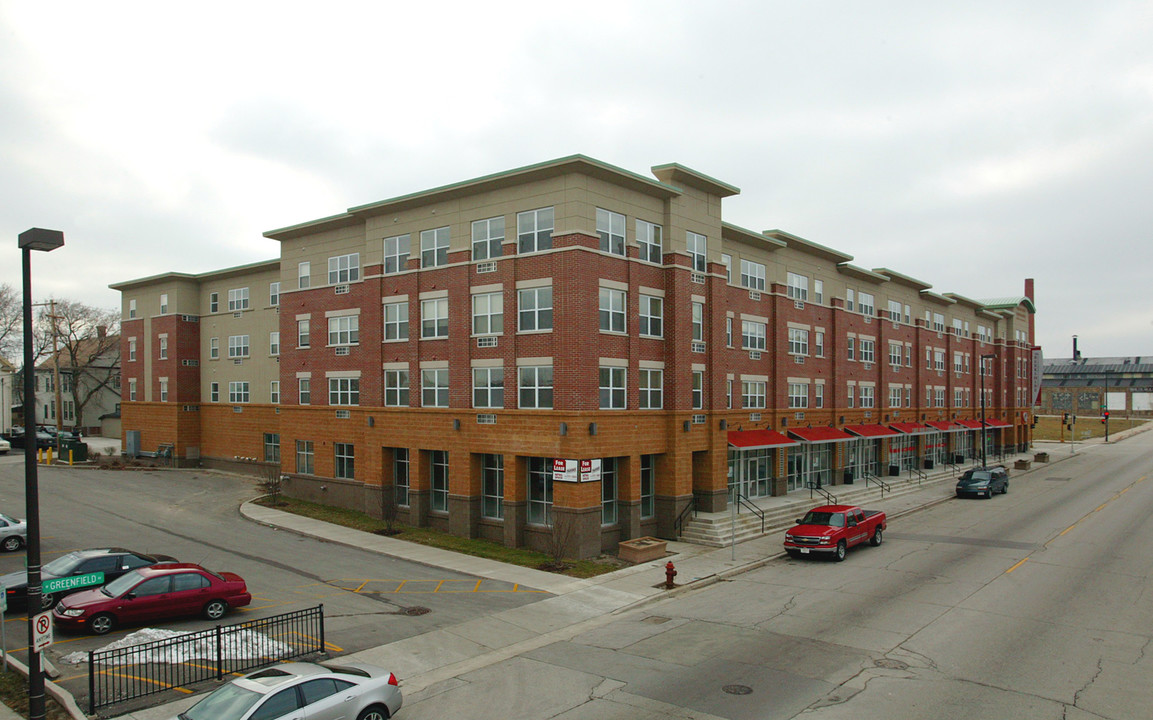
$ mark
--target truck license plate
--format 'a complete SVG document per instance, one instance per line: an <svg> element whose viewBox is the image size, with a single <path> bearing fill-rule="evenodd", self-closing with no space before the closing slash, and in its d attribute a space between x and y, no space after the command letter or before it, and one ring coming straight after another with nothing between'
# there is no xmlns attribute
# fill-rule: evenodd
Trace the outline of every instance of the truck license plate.
<svg viewBox="0 0 1153 720"><path fill-rule="evenodd" d="M808 548L801 548L800 551L803 554L808 554L810 551L810 549Z"/></svg>

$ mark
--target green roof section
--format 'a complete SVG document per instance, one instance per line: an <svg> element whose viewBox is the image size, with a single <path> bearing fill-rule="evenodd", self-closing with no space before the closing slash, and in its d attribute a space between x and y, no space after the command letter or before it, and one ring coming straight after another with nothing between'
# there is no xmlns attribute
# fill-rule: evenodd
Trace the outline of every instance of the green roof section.
<svg viewBox="0 0 1153 720"><path fill-rule="evenodd" d="M764 235L776 238L785 242L792 248L828 259L838 263L851 262L855 257L778 229L762 231Z"/></svg>
<svg viewBox="0 0 1153 720"><path fill-rule="evenodd" d="M1012 296L1008 297L986 299L978 300L984 308L990 310L1003 310L1012 311L1023 304L1030 313L1035 314L1036 310L1035 306L1032 300L1026 296Z"/></svg>
<svg viewBox="0 0 1153 720"><path fill-rule="evenodd" d="M709 176L677 163L669 163L655 166L650 169L654 176L667 183L678 182L716 195L722 198L740 194L739 188Z"/></svg>
<svg viewBox="0 0 1153 720"><path fill-rule="evenodd" d="M927 290L922 290L918 293L920 297L930 299L944 305L952 305L956 303L956 300L946 296Z"/></svg>
<svg viewBox="0 0 1153 720"><path fill-rule="evenodd" d="M163 281L171 281L184 280L197 282L216 277L224 277L241 274L258 270L281 269L281 259L277 258L197 274L173 272L164 273L108 285L110 289L122 291L128 289L153 284Z"/></svg>
<svg viewBox="0 0 1153 720"><path fill-rule="evenodd" d="M886 282L890 279L886 276L848 263L840 263L837 267L838 271L842 273L858 279L880 283Z"/></svg>
<svg viewBox="0 0 1153 720"><path fill-rule="evenodd" d="M917 290L926 290L932 288L931 284L911 277L887 268L874 268L873 272L886 276L889 281L904 285Z"/></svg>
<svg viewBox="0 0 1153 720"><path fill-rule="evenodd" d="M767 245L769 250L788 247L787 243L779 239L767 236L762 233L754 231L726 222L722 222L722 233L740 241L752 244L756 244Z"/></svg>

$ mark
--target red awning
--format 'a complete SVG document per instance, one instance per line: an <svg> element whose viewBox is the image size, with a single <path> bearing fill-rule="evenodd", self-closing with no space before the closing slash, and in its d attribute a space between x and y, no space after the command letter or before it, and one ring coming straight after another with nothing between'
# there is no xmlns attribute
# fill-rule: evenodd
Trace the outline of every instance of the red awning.
<svg viewBox="0 0 1153 720"><path fill-rule="evenodd" d="M1012 427L1012 424L1003 420L997 419L987 418L985 422L990 427Z"/></svg>
<svg viewBox="0 0 1153 720"><path fill-rule="evenodd" d="M799 444L781 433L770 430L752 430L748 431L728 431L727 436L729 445L742 450L752 450L793 445Z"/></svg>
<svg viewBox="0 0 1153 720"><path fill-rule="evenodd" d="M971 429L981 429L983 426L979 420L960 419L955 421L964 428Z"/></svg>
<svg viewBox="0 0 1153 720"><path fill-rule="evenodd" d="M844 428L848 432L858 436L871 438L876 437L896 436L898 433L890 428L879 424L866 424L864 425L851 425Z"/></svg>
<svg viewBox="0 0 1153 720"><path fill-rule="evenodd" d="M945 420L947 421L927 421L925 424L939 431L946 432L957 432L963 430L964 428L951 421Z"/></svg>
<svg viewBox="0 0 1153 720"><path fill-rule="evenodd" d="M789 429L789 434L805 442L814 443L834 442L845 441L854 439L854 436L848 434L840 430L830 427L816 427L814 428L805 428Z"/></svg>
<svg viewBox="0 0 1153 720"><path fill-rule="evenodd" d="M931 429L925 425L915 422L903 422L901 423L891 423L890 427L899 432L905 434L919 434L929 432L931 432Z"/></svg>

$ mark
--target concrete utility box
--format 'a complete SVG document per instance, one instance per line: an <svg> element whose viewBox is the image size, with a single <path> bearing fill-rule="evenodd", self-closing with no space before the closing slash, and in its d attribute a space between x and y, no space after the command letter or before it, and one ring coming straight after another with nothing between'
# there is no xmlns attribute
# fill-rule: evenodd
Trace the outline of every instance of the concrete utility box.
<svg viewBox="0 0 1153 720"><path fill-rule="evenodd" d="M618 546L618 556L622 561L637 564L663 558L666 554L667 542L650 536L620 542Z"/></svg>

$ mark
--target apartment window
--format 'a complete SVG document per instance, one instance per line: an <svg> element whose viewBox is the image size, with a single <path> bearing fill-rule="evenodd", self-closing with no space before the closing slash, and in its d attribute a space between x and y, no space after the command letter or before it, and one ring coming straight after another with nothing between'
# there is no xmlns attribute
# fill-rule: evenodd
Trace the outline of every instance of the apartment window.
<svg viewBox="0 0 1153 720"><path fill-rule="evenodd" d="M410 252L411 238L409 234L385 238L383 245L384 273L389 274L397 273L406 270Z"/></svg>
<svg viewBox="0 0 1153 720"><path fill-rule="evenodd" d="M640 514L642 519L649 519L655 517L655 456L650 454L640 456Z"/></svg>
<svg viewBox="0 0 1153 720"><path fill-rule="evenodd" d="M900 322L901 318L901 303L898 301L889 300L888 303L888 313L889 319L893 322Z"/></svg>
<svg viewBox="0 0 1153 720"><path fill-rule="evenodd" d="M422 322L421 327L422 339L444 338L448 337L448 298L435 298L421 301Z"/></svg>
<svg viewBox="0 0 1153 720"><path fill-rule="evenodd" d="M814 407L819 409L824 407L824 384L816 384L814 387Z"/></svg>
<svg viewBox="0 0 1153 720"><path fill-rule="evenodd" d="M954 407L963 407L964 398L964 394L962 389L954 389Z"/></svg>
<svg viewBox="0 0 1153 720"><path fill-rule="evenodd" d="M963 329L962 320L958 318L954 318L952 323L954 335L958 337L962 337Z"/></svg>
<svg viewBox="0 0 1153 720"><path fill-rule="evenodd" d="M597 232L600 238L600 250L614 254L625 256L625 225L626 219L624 215L599 208L596 211L596 220Z"/></svg>
<svg viewBox="0 0 1153 720"><path fill-rule="evenodd" d="M523 254L542 251L552 248L552 233L554 229L554 211L552 207L518 213L517 217L518 243L518 252Z"/></svg>
<svg viewBox="0 0 1153 720"><path fill-rule="evenodd" d="M789 354L807 356L809 348L808 344L809 338L809 331L804 329L788 328L789 348Z"/></svg>
<svg viewBox="0 0 1153 720"><path fill-rule="evenodd" d="M788 407L791 409L803 409L808 407L808 391L809 385L806 383L788 383Z"/></svg>
<svg viewBox="0 0 1153 720"><path fill-rule="evenodd" d="M499 367L491 368L473 368L473 408L504 408L504 369Z"/></svg>
<svg viewBox="0 0 1153 720"><path fill-rule="evenodd" d="M443 450L435 450L430 452L430 478L431 500L431 510L441 512L448 512L449 464L448 452Z"/></svg>
<svg viewBox="0 0 1153 720"><path fill-rule="evenodd" d="M807 276L791 272L787 272L787 296L792 299L802 301L807 301L808 297L808 285L809 279Z"/></svg>
<svg viewBox="0 0 1153 720"><path fill-rule="evenodd" d="M641 220L636 220L636 228L640 259L653 263L659 264L663 262L663 251L662 226Z"/></svg>
<svg viewBox="0 0 1153 720"><path fill-rule="evenodd" d="M823 288L823 281L818 279L814 279L814 302L818 304L823 304L824 293Z"/></svg>
<svg viewBox="0 0 1153 720"><path fill-rule="evenodd" d="M860 386L859 391L860 407L866 409L875 407L875 388L872 386Z"/></svg>
<svg viewBox="0 0 1153 720"><path fill-rule="evenodd" d="M305 348L309 347L310 341L310 323L309 319L301 319L297 321L298 329L298 348Z"/></svg>
<svg viewBox="0 0 1153 720"><path fill-rule="evenodd" d="M484 454L481 459L482 475L482 516L491 519L503 519L504 463L504 456L499 454Z"/></svg>
<svg viewBox="0 0 1153 720"><path fill-rule="evenodd" d="M861 314L870 317L875 316L875 300L872 294L861 292L859 295L858 307Z"/></svg>
<svg viewBox="0 0 1153 720"><path fill-rule="evenodd" d="M846 291L846 308L849 312L855 311L855 290L849 287Z"/></svg>
<svg viewBox="0 0 1153 720"><path fill-rule="evenodd" d="M408 448L392 448L392 454L393 482L396 501L397 505L407 507L409 503L410 474L409 453Z"/></svg>
<svg viewBox="0 0 1153 720"><path fill-rule="evenodd" d="M851 361L856 359L856 355L856 337L847 337L847 359Z"/></svg>
<svg viewBox="0 0 1153 720"><path fill-rule="evenodd" d="M643 409L663 409L663 369L640 369L638 381L639 391L639 399L638 408Z"/></svg>
<svg viewBox="0 0 1153 720"><path fill-rule="evenodd" d="M134 299L129 299L129 305L128 316L130 319L137 317L137 301Z"/></svg>
<svg viewBox="0 0 1153 720"><path fill-rule="evenodd" d="M314 474L314 446L312 441L296 440L296 472L300 474Z"/></svg>
<svg viewBox="0 0 1153 720"><path fill-rule="evenodd" d="M766 328L765 323L754 321L744 320L742 323L742 348L748 350L765 350L766 346Z"/></svg>
<svg viewBox="0 0 1153 720"><path fill-rule="evenodd" d="M389 341L407 340L409 336L409 305L407 301L391 303L385 303L383 307L384 325L384 340Z"/></svg>
<svg viewBox="0 0 1153 720"><path fill-rule="evenodd" d="M959 373L963 372L963 354L960 352L954 352L954 372Z"/></svg>
<svg viewBox="0 0 1153 720"><path fill-rule="evenodd" d="M229 337L229 358L243 358L249 356L249 335L236 335Z"/></svg>
<svg viewBox="0 0 1153 720"><path fill-rule="evenodd" d="M439 267L447 264L447 255L450 239L448 226L434 229L422 231L420 235L421 239L421 268Z"/></svg>
<svg viewBox="0 0 1153 720"><path fill-rule="evenodd" d="M129 346L129 352L128 361L136 361L137 343L136 338L130 338L128 348Z"/></svg>
<svg viewBox="0 0 1153 720"><path fill-rule="evenodd" d="M278 433L263 433L264 458L264 462L280 464L280 437Z"/></svg>
<svg viewBox="0 0 1153 720"><path fill-rule="evenodd" d="M847 407L851 409L855 407L855 385L849 384L847 387Z"/></svg>
<svg viewBox="0 0 1153 720"><path fill-rule="evenodd" d="M167 402L168 398L168 379L159 379L159 388L160 402Z"/></svg>
<svg viewBox="0 0 1153 720"><path fill-rule="evenodd" d="M220 386L218 382L212 382L210 385L210 402L219 402L220 396ZM133 394L135 391L135 379L129 381ZM130 399L135 399L134 397Z"/></svg>
<svg viewBox="0 0 1153 720"><path fill-rule="evenodd" d="M733 405L733 395L734 381L731 379L726 379L726 409L732 409Z"/></svg>
<svg viewBox="0 0 1153 720"><path fill-rule="evenodd" d="M280 404L280 381L270 381L270 402L273 404Z"/></svg>
<svg viewBox="0 0 1153 720"><path fill-rule="evenodd" d="M527 409L553 409L553 366L523 366L518 368L519 388L519 407Z"/></svg>
<svg viewBox="0 0 1153 720"><path fill-rule="evenodd" d="M639 300L639 331L641 336L652 337L663 337L663 298L649 295L641 294Z"/></svg>
<svg viewBox="0 0 1153 720"><path fill-rule="evenodd" d="M269 304L274 307L279 305L281 283L278 281L270 283L269 291Z"/></svg>
<svg viewBox="0 0 1153 720"><path fill-rule="evenodd" d="M704 303L693 302L691 309L691 319L692 341L699 342L704 342Z"/></svg>
<svg viewBox="0 0 1153 720"><path fill-rule="evenodd" d="M168 311L168 299L169 297L167 293L165 293L160 295L160 314L166 314Z"/></svg>
<svg viewBox="0 0 1153 720"><path fill-rule="evenodd" d="M334 346L358 345L359 327L359 315L346 315L328 318L328 345Z"/></svg>
<svg viewBox="0 0 1153 720"><path fill-rule="evenodd" d="M766 407L766 383L763 381L742 381L742 407L748 409L761 409Z"/></svg>
<svg viewBox="0 0 1153 720"><path fill-rule="evenodd" d="M944 319L943 314L937 313L933 313L933 330L937 332L943 332L945 328Z"/></svg>
<svg viewBox="0 0 1153 720"><path fill-rule="evenodd" d="M907 344L905 347L904 357L905 355L904 364L908 367L912 367L912 346Z"/></svg>
<svg viewBox="0 0 1153 720"><path fill-rule="evenodd" d="M552 458L530 457L528 461L528 507L527 520L529 524L544 525L551 524L551 511L553 503L553 462Z"/></svg>
<svg viewBox="0 0 1153 720"><path fill-rule="evenodd" d="M329 378L329 404L334 405L355 406L359 405L359 378Z"/></svg>
<svg viewBox="0 0 1153 720"><path fill-rule="evenodd" d="M422 370L422 407L449 407L449 372L447 368Z"/></svg>
<svg viewBox="0 0 1153 720"><path fill-rule="evenodd" d="M889 364L895 367L900 366L902 359L902 345L899 343L889 343Z"/></svg>
<svg viewBox="0 0 1153 720"><path fill-rule="evenodd" d="M269 352L271 356L278 356L280 353L280 335L279 331L275 331L269 333Z"/></svg>
<svg viewBox="0 0 1153 720"><path fill-rule="evenodd" d="M898 408L901 406L902 390L899 386L895 387L890 387L889 391L888 408Z"/></svg>
<svg viewBox="0 0 1153 720"><path fill-rule="evenodd" d="M328 284L339 284L359 281L359 252L328 258Z"/></svg>
<svg viewBox="0 0 1153 720"><path fill-rule="evenodd" d="M249 309L249 288L244 288L230 289L228 292L228 307L229 311L237 311Z"/></svg>
<svg viewBox="0 0 1153 720"><path fill-rule="evenodd" d="M137 379L133 378L129 378L129 401L137 401Z"/></svg>
<svg viewBox="0 0 1153 720"><path fill-rule="evenodd" d="M354 445L350 443L334 443L334 477L340 479L354 479L355 461L355 456Z"/></svg>
<svg viewBox="0 0 1153 720"><path fill-rule="evenodd" d="M732 283L732 271L733 259L731 254L723 253L721 255L721 263L725 269L725 277L727 285Z"/></svg>
<svg viewBox="0 0 1153 720"><path fill-rule="evenodd" d="M599 322L601 331L618 332L622 333L626 331L625 317L626 307L626 295L625 291L601 287L599 293Z"/></svg>
<svg viewBox="0 0 1153 720"><path fill-rule="evenodd" d="M478 335L500 334L503 330L503 294L499 292L472 295L473 327L473 334Z"/></svg>
<svg viewBox="0 0 1153 720"><path fill-rule="evenodd" d="M600 366L599 371L599 391L600 409L624 409L626 405L626 390L625 383L627 370L623 367L614 367Z"/></svg>
<svg viewBox="0 0 1153 720"><path fill-rule="evenodd" d="M867 363L875 363L875 341L873 340L861 338L859 341L860 361Z"/></svg>
<svg viewBox="0 0 1153 720"><path fill-rule="evenodd" d="M903 322L906 324L911 324L911 310L910 306L906 304L903 309Z"/></svg>
<svg viewBox="0 0 1153 720"><path fill-rule="evenodd" d="M160 335L158 339L158 353L159 359L167 359L168 355L168 339L167 335Z"/></svg>
<svg viewBox="0 0 1153 720"><path fill-rule="evenodd" d="M825 357L825 333L822 331L816 331L814 334L814 353L815 357Z"/></svg>
<svg viewBox="0 0 1153 720"><path fill-rule="evenodd" d="M390 407L408 407L410 403L409 374L408 370L386 370L384 374L385 385L384 390L384 405Z"/></svg>
<svg viewBox="0 0 1153 720"><path fill-rule="evenodd" d="M301 405L309 405L311 397L310 392L310 378L298 378L298 403Z"/></svg>
<svg viewBox="0 0 1153 720"><path fill-rule="evenodd" d="M941 408L945 407L945 389L941 387L934 388L934 407Z"/></svg>
<svg viewBox="0 0 1153 720"><path fill-rule="evenodd" d="M733 317L726 317L726 327L725 331L726 339L726 346L730 348L733 346Z"/></svg>
<svg viewBox="0 0 1153 720"><path fill-rule="evenodd" d="M519 305L518 319L520 331L528 331L551 330L553 326L553 301L552 286L526 289L518 291Z"/></svg>
<svg viewBox="0 0 1153 720"><path fill-rule="evenodd" d="M694 370L692 373L692 383L691 392L692 408L698 410L704 408L704 371Z"/></svg>
<svg viewBox="0 0 1153 720"><path fill-rule="evenodd" d="M909 408L911 406L912 387L906 387L904 391L904 407Z"/></svg>
<svg viewBox="0 0 1153 720"><path fill-rule="evenodd" d="M686 233L687 243L687 251L691 260L691 266L692 270L699 273L703 273L707 271L707 240L706 236L689 231Z"/></svg>
<svg viewBox="0 0 1153 720"><path fill-rule="evenodd" d="M212 292L209 297L209 313L215 313L219 311L219 298L220 296L218 292Z"/></svg>
<svg viewBox="0 0 1153 720"><path fill-rule="evenodd" d="M617 458L605 458L602 460L601 477L602 515L601 525L616 525L618 516L617 487Z"/></svg>
<svg viewBox="0 0 1153 720"><path fill-rule="evenodd" d="M233 381L229 383L229 403L248 403L250 399L249 383L245 381Z"/></svg>
<svg viewBox="0 0 1153 720"><path fill-rule="evenodd" d="M306 261L298 263L298 289L305 289L310 287L310 262Z"/></svg>
<svg viewBox="0 0 1153 720"><path fill-rule="evenodd" d="M945 351L937 349L938 350L934 350L934 369L940 371L945 371Z"/></svg>
<svg viewBox="0 0 1153 720"><path fill-rule="evenodd" d="M492 259L502 256L502 244L505 232L505 218L501 216L472 222L472 259L476 261Z"/></svg>
<svg viewBox="0 0 1153 720"><path fill-rule="evenodd" d="M765 282L766 268L764 264L754 262L743 259L741 261L741 285L752 290L763 291L765 288Z"/></svg>

